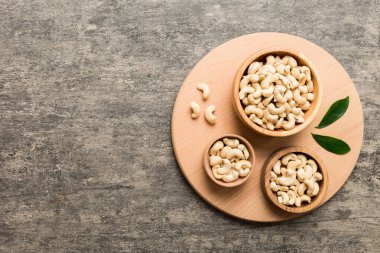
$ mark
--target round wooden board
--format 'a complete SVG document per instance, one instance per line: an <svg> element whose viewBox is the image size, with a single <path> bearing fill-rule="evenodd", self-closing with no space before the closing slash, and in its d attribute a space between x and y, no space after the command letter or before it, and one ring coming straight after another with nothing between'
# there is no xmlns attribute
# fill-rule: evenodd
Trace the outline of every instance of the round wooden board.
<svg viewBox="0 0 380 253"><path fill-rule="evenodd" d="M359 97L352 81L344 69L333 57L320 47L304 39L290 35L277 33L257 33L236 38L217 47L200 60L187 77L179 91L173 111L172 120L172 140L175 154L179 165L185 177L196 192L211 205L228 214L245 220L261 222L272 222L288 220L303 215L299 214L286 213L268 201L261 189L260 177L264 162L275 151L282 147L289 146L304 146L319 154L325 164L329 174L329 182L328 189L322 204L332 197L343 185L351 173L358 158L363 140L363 116ZM321 108L315 119L308 127L298 134L288 137L279 138L262 136L248 129L238 118L233 108L232 91L233 80L237 70L245 59L255 52L270 47L282 47L282 46L302 52L306 56L313 62L320 76L320 82L324 89ZM206 174L202 166L204 148L213 137L224 133L241 135L252 144L256 154L256 158L251 177L243 184L234 188L224 188L215 184ZM344 116L332 125L320 130L314 128L320 121L333 102L350 95L350 105ZM345 140L350 146L352 150L348 154L340 156L328 152L319 146L312 138L311 132L335 137ZM202 115L194 121L191 117L190 104L193 100L201 106L202 114L208 105L216 105L217 124L213 125L208 124ZM211 91L209 99L205 102L196 87L199 82L205 82L209 84Z"/></svg>

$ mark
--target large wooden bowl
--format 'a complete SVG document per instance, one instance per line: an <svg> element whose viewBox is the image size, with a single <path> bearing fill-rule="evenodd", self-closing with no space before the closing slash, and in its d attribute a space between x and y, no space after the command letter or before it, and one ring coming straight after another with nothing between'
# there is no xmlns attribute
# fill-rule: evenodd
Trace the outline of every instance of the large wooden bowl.
<svg viewBox="0 0 380 253"><path fill-rule="evenodd" d="M312 151L306 148L302 147L285 147L275 152L270 156L265 164L262 172L262 176L261 181L262 189L269 201L281 209L290 213L306 213L311 211L318 207L321 203L327 191L329 181L327 170L324 164L318 155ZM323 179L317 183L319 183L320 190L317 196L311 198L311 203L302 203L301 207L291 206L287 206L279 202L277 196L270 188L270 173L276 161L288 153L302 153L306 155L306 156L315 160L318 166L318 172L322 173Z"/></svg>
<svg viewBox="0 0 380 253"><path fill-rule="evenodd" d="M217 184L224 187L235 187L247 181L250 176L251 175L254 168L255 156L254 150L252 146L247 140L240 136L233 134L223 134L225 135L220 135L213 139L206 147L203 158L203 166L206 173L211 180ZM209 151L211 147L215 142L219 140L223 140L223 138L232 138L237 139L241 142L240 143L245 145L249 151L250 155L248 159L251 163L252 165L251 169L249 173L246 177L239 177L236 181L230 182L225 182L221 180L216 179L213 175L212 173L212 169L209 163Z"/></svg>
<svg viewBox="0 0 380 253"><path fill-rule="evenodd" d="M300 52L285 48L276 47L262 50L255 53L248 58L244 62L238 70L235 77L233 87L233 106L240 120L251 129L261 134L276 137L283 137L295 134L301 131L311 123L317 114L321 104L322 98L322 87L319 82L319 74L311 61L304 55ZM304 119L304 123L300 124L296 124L294 128L290 130L279 129L271 130L263 128L251 121L244 111L244 109L239 98L239 87L242 76L247 74L247 70L250 64L255 61L259 61L264 62L267 55L281 56L280 57L287 55L294 57L297 61L298 65L306 66L310 68L311 72L312 80L314 84L314 99L311 103L310 109L305 112Z"/></svg>

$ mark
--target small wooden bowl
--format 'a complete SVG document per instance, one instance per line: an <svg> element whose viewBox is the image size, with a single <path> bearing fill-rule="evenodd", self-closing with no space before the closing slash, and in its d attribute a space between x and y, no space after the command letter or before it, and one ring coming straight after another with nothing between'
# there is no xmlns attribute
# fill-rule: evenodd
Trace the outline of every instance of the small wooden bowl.
<svg viewBox="0 0 380 253"><path fill-rule="evenodd" d="M252 146L247 140L240 136L233 134L226 134L224 135L218 136L211 141L206 147L204 154L203 160L203 166L207 175L209 176L209 178L217 184L224 187L235 187L242 184L243 183L249 178L252 173L253 167L254 169L255 155L254 150ZM247 159L251 162L252 166L252 167L249 173L246 177L239 177L236 181L232 182L225 182L221 180L216 179L213 175L212 173L212 169L209 163L209 151L211 147L216 141L221 140L224 138L234 138L239 140L241 144L244 144L247 148L250 154L249 158Z"/></svg>
<svg viewBox="0 0 380 253"><path fill-rule="evenodd" d="M327 191L329 178L328 177L327 169L318 155L312 151L306 148L302 147L285 147L273 153L267 160L264 166L264 170L262 171L261 180L262 189L268 199L275 205L285 211L292 213L304 213L312 211L320 205ZM282 204L278 201L277 196L270 188L270 173L276 161L285 155L292 152L295 153L302 153L311 158L315 160L318 166L318 172L322 173L323 179L317 183L319 183L320 190L316 197L312 197L310 205L309 203L303 204L299 207L293 206L287 206Z"/></svg>
<svg viewBox="0 0 380 253"><path fill-rule="evenodd" d="M270 48L259 51L250 56L241 66L237 72L234 80L233 89L233 104L235 111L242 122L251 129L261 134L276 137L283 137L295 134L301 131L311 123L317 114L321 104L322 96L322 87L319 83L319 76L312 62L305 56L302 53L285 48L275 47L277 48ZM306 111L304 117L304 123L300 124L296 124L294 128L290 130L279 129L271 130L263 128L251 121L244 111L244 109L239 98L239 87L242 76L247 74L247 70L250 64L255 61L259 61L264 62L267 55L281 56L280 57L287 55L294 57L297 61L298 65L306 66L310 68L314 87L314 99L311 103L310 109Z"/></svg>

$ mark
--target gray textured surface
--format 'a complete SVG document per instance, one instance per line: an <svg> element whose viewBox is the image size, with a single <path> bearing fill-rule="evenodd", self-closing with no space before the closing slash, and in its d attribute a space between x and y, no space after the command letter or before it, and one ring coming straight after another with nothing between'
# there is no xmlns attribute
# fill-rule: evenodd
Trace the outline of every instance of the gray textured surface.
<svg viewBox="0 0 380 253"><path fill-rule="evenodd" d="M313 252L320 249L324 252L380 252L379 169L379 126L380 70L379 1L250 1L218 1L210 2L164 1L70 1L52 0L18 1L0 0L0 252L72 252L195 251L220 250L282 252ZM248 223L228 217L208 206L191 189L180 172L172 152L170 130L171 113L177 93L183 80L196 62L211 49L226 41L238 36L259 31L275 31L293 34L308 39L323 47L339 60L348 72L358 88L365 116L365 141L357 166L346 184L334 198L314 213L293 221L277 224L262 224Z"/></svg>

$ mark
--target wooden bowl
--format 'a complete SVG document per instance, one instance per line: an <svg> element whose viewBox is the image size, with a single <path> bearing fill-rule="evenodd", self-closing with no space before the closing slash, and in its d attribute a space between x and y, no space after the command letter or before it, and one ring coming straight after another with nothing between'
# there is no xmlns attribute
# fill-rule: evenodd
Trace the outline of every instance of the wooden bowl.
<svg viewBox="0 0 380 253"><path fill-rule="evenodd" d="M274 48L270 48L259 51L250 56L241 66L237 72L234 80L233 89L233 103L235 111L242 122L251 129L261 134L276 137L283 137L295 134L301 131L311 123L317 114L321 104L322 96L322 87L319 83L319 76L312 62L304 55L300 52L284 48L276 47ZM310 68L313 82L314 84L314 99L311 103L310 109L306 111L304 117L304 123L296 125L293 129L289 130L279 129L271 130L263 128L251 121L244 111L244 109L239 98L239 87L242 76L247 74L247 70L250 64L254 61L259 61L264 62L267 55L282 56L289 55L293 57L297 60L298 65L306 66Z"/></svg>
<svg viewBox="0 0 380 253"><path fill-rule="evenodd" d="M302 147L285 147L275 152L269 157L264 165L264 170L262 171L261 180L262 189L267 198L275 205L285 211L291 213L304 213L312 211L320 205L327 191L329 178L328 177L327 169L318 155L312 151L306 148ZM319 184L320 190L317 196L311 198L311 203L302 203L301 207L291 206L287 206L280 203L277 198L277 194L273 192L270 188L270 173L276 161L285 155L292 152L295 153L302 153L311 158L315 160L318 166L318 170L323 176L323 180L318 182Z"/></svg>
<svg viewBox="0 0 380 253"><path fill-rule="evenodd" d="M253 167L254 169L255 155L254 150L252 146L247 140L240 136L233 134L227 134L219 136L218 136L211 141L206 147L205 152L204 150L203 165L206 173L212 181L221 186L226 187L235 187L242 184L243 183L249 178L252 173ZM249 158L247 159L251 162L252 166L252 167L249 173L246 177L239 177L236 181L232 182L225 182L221 180L216 179L213 175L212 173L212 169L209 163L209 151L211 147L216 141L221 140L224 138L234 138L239 140L241 144L244 144L247 148L250 154Z"/></svg>

